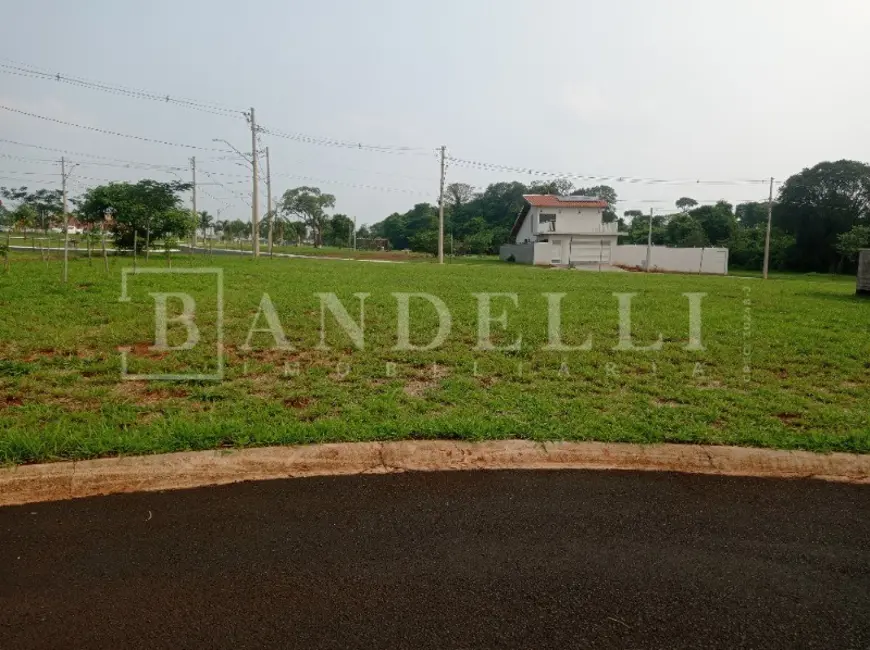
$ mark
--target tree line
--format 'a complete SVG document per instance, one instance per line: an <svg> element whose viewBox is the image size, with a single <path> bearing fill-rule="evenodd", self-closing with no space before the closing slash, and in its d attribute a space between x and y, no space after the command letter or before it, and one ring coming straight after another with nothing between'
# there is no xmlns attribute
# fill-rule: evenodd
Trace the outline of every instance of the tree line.
<svg viewBox="0 0 870 650"><path fill-rule="evenodd" d="M870 166L858 161L822 162L788 178L780 187L772 205L771 269L822 272L854 272L859 249L870 246ZM228 241L251 239L250 222L216 219L204 211L194 216L183 205L181 194L192 189L188 183L145 179L135 183L115 182L92 188L72 200L73 216L88 228L107 232L119 250L146 249L155 241L174 242L202 232ZM598 197L608 202L603 221L620 223L621 243L646 244L650 218L636 209L617 214L618 193L610 186L576 187L566 178L544 182L495 182L479 193L466 183L450 183L445 191L445 247L447 254L497 254L500 246L508 242L514 221L524 206L523 194L572 194ZM719 246L728 248L733 267L755 269L762 265L769 205L765 202L700 204L691 197L679 198L672 213L652 217L652 240L655 245L690 247ZM267 239L270 227L277 243L349 246L353 238L354 221L344 214L328 214L335 205L335 196L316 187L304 186L287 190L272 213L267 213L260 222L260 238ZM382 238L391 247L435 254L438 246L438 205L420 202L404 213L394 213L375 225L361 227L356 234L359 239ZM0 188L0 223L7 232L12 228L48 229L62 222L60 190Z"/></svg>
<svg viewBox="0 0 870 650"><path fill-rule="evenodd" d="M217 219L205 210L195 214L184 206L182 194L193 189L191 184L177 181L163 182L144 178L136 183L113 182L88 189L83 195L71 199L71 216L90 233L105 233L119 250L147 251L155 242L172 245L200 234L203 238L216 237L226 241L249 241L253 235L250 221ZM265 240L272 234L274 242L299 244L310 240L314 245L350 246L353 240L355 222L345 214L328 214L327 210L335 205L335 197L316 188L306 186L287 190L273 212L264 215L259 224L259 237ZM12 229L46 232L64 224L61 190L29 190L25 187L14 188L0 187L0 224L6 232L6 249Z"/></svg>
<svg viewBox="0 0 870 650"><path fill-rule="evenodd" d="M824 272L854 272L858 250L870 246L870 166L856 161L821 162L792 176L781 186L773 201L771 239L771 269ZM596 196L608 202L604 222L618 221L624 244L647 244L650 217L638 210L626 210L619 217L615 208L618 201L616 190L608 186L575 188L569 180L561 179L549 182L502 182L491 184L482 193L463 183L449 184L445 192L445 246L447 254L497 254L500 246L509 242L511 229L524 204L523 194L547 194ZM712 205L701 205L691 197L681 197L676 201L673 213L652 217L652 240L654 245L681 247L727 247L730 264L737 268L758 269L762 267L769 206L767 201L742 203L735 206L724 200ZM438 228L438 206L420 202L406 213L395 213L369 228L372 235L386 238L392 247L431 253L437 252Z"/></svg>

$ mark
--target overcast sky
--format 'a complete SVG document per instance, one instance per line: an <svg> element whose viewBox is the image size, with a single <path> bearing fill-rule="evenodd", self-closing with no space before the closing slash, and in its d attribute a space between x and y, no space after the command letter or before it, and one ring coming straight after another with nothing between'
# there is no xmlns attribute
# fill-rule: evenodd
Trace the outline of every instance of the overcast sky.
<svg viewBox="0 0 870 650"><path fill-rule="evenodd" d="M274 130L364 143L419 148L399 155L323 146L263 135L272 152L273 195L300 184L316 185L337 196L336 210L370 224L418 202L437 200L438 163L434 150L443 143L455 157L511 166L593 175L670 179L781 179L823 160L847 158L870 162L870 37L870 2L863 0L614 0L606 2L579 0L382 0L354 1L105 0L71 1L4 0L0 63L21 62L45 70L220 104L240 111L254 105L259 123ZM81 124L167 141L219 148L212 138L225 138L242 150L251 146L245 120L25 77L0 73L0 105ZM150 144L58 125L0 110L0 138L72 151L182 167L196 154L202 183L223 182L202 187L199 206L225 218L251 218L245 169L217 152ZM665 206L684 194L700 200L766 200L766 184L676 185L613 183L622 201L619 210ZM39 184L59 177L51 163L8 158L47 159L61 154L0 143L0 185ZM144 175L169 180L172 175L85 164L88 158L71 155L80 165L73 170L73 194L104 179L135 180ZM447 179L482 187L497 180L533 181L537 176L450 166Z"/></svg>

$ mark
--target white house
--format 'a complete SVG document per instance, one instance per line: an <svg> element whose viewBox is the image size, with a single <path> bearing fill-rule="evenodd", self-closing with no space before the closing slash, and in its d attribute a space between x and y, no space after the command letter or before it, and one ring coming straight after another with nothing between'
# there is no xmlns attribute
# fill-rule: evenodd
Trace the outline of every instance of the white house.
<svg viewBox="0 0 870 650"><path fill-rule="evenodd" d="M596 197L580 196L524 195L526 204L516 220L511 233L514 243L502 246L500 252L501 259L536 265L557 265L610 264L619 234L617 222L603 223L603 214L608 205L606 201Z"/></svg>

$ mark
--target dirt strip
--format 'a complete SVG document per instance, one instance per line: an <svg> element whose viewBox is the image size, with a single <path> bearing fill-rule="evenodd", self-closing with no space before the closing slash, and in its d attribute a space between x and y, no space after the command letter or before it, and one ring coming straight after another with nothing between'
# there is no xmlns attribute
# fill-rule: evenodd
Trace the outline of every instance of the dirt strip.
<svg viewBox="0 0 870 650"><path fill-rule="evenodd" d="M870 456L836 453L832 454L729 447L665 444L655 445L585 442L537 442L518 440L476 442L419 441L348 443L191 452L19 466L0 469L0 506L133 492L171 490L249 481L299 477L425 471L492 469L598 469L666 471L716 475L814 479L870 484Z"/></svg>

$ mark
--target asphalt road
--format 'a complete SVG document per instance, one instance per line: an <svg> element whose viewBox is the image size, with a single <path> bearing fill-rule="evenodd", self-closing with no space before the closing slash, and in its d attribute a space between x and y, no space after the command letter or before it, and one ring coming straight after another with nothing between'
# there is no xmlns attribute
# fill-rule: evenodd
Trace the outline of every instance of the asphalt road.
<svg viewBox="0 0 870 650"><path fill-rule="evenodd" d="M351 648L824 648L870 648L870 488L811 481L780 481L629 472L468 472L302 479L154 494L124 495L0 509L0 648Z"/></svg>

